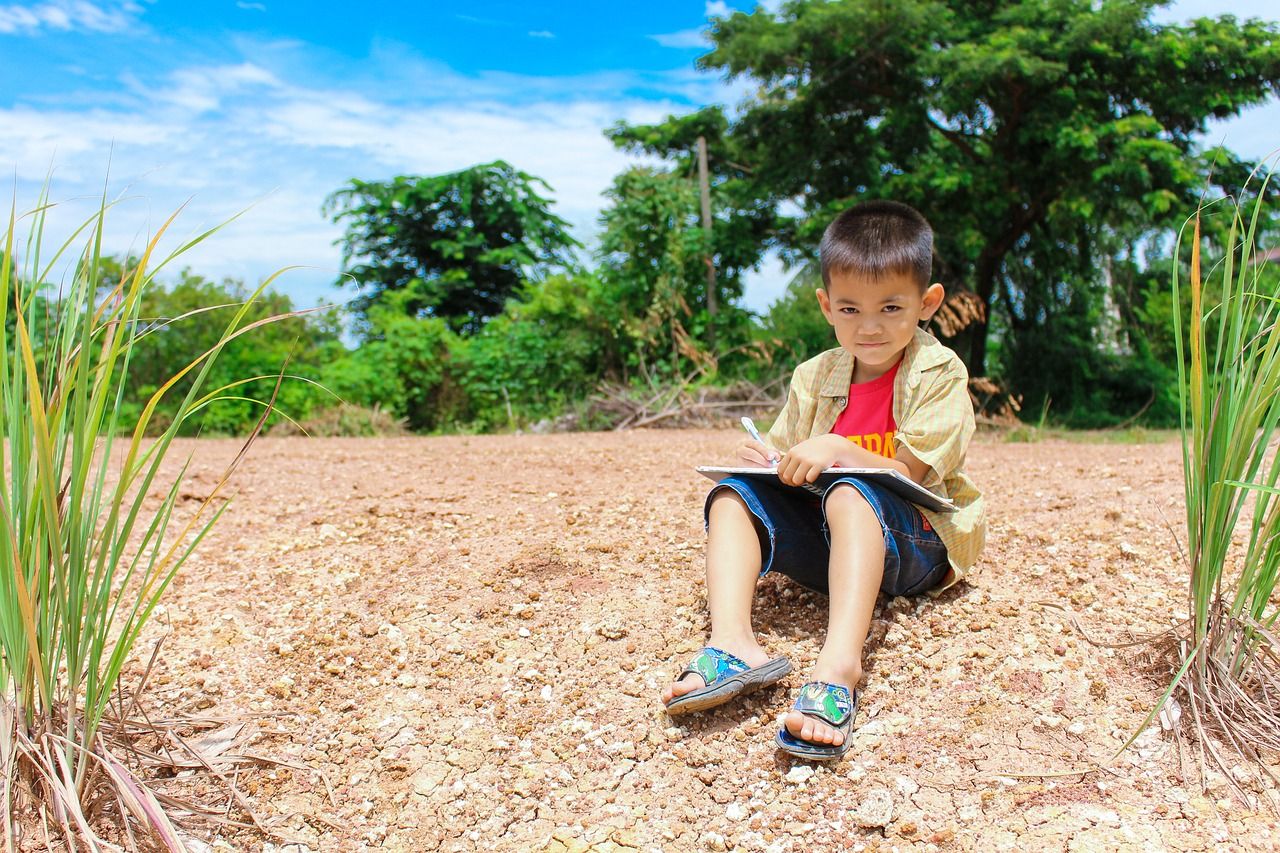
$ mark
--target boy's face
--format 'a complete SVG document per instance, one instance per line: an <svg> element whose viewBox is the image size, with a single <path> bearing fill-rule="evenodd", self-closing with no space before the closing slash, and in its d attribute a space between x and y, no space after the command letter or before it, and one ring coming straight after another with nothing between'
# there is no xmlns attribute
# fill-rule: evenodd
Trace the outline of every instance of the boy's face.
<svg viewBox="0 0 1280 853"><path fill-rule="evenodd" d="M833 326L839 344L856 358L855 382L869 381L890 370L912 338L920 321L931 317L941 304L945 295L942 285L935 283L924 290L908 275L893 272L874 281L855 274L832 271L827 289L818 289L817 297L827 321Z"/></svg>

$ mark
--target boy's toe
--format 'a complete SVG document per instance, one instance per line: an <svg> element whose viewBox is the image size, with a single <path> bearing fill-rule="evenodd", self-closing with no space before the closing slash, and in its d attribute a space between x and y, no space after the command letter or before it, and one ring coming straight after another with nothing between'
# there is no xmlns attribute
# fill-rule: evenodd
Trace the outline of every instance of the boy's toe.
<svg viewBox="0 0 1280 853"><path fill-rule="evenodd" d="M686 694L705 685L705 682L698 676L691 674L686 676L682 679L670 685L664 692L664 703L668 703L673 699Z"/></svg>
<svg viewBox="0 0 1280 853"><path fill-rule="evenodd" d="M838 746L843 742L844 736L839 730L797 711L790 711L784 721L785 728L792 736L811 743Z"/></svg>

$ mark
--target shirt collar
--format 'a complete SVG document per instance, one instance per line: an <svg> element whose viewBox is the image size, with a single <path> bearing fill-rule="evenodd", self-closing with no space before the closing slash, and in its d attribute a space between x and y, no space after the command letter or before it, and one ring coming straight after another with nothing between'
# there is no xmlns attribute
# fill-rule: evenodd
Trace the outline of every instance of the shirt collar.
<svg viewBox="0 0 1280 853"><path fill-rule="evenodd" d="M912 339L906 347L899 370L898 381L905 380L909 388L918 385L923 372L945 364L949 359L949 352L932 335L922 329L917 328ZM845 348L839 347L820 391L820 396L841 398L847 397L853 374L854 358Z"/></svg>

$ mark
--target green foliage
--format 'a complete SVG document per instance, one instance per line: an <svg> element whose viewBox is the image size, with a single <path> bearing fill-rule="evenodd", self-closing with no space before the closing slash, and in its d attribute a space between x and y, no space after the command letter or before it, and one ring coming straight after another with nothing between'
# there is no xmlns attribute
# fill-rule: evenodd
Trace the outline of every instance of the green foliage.
<svg viewBox="0 0 1280 853"><path fill-rule="evenodd" d="M612 320L611 337L616 346L606 367L625 375L638 370L665 376L681 376L693 365L714 365L732 370L735 350L748 342L751 316L737 304L742 295L742 275L759 257L752 238L726 215L722 188L713 188L712 209L721 213L713 218L710 243L701 225L699 195L696 181L673 172L638 166L618 175L607 195L611 203L601 216L599 308ZM706 266L708 255L715 264L717 315L709 314ZM729 365L717 365L718 356L729 354ZM709 333L714 325L715 351L711 351Z"/></svg>
<svg viewBox="0 0 1280 853"><path fill-rule="evenodd" d="M345 402L365 407L382 406L417 430L441 429L459 421L466 406L452 380L453 352L459 338L442 318L410 316L402 305L412 294L394 291L367 312L367 333L359 348L325 366L321 374L322 383Z"/></svg>
<svg viewBox="0 0 1280 853"><path fill-rule="evenodd" d="M521 283L573 265L572 251L580 245L566 232L566 222L550 212L550 202L538 192L549 189L543 181L498 161L438 176L399 176L385 182L356 180L327 197L323 210L345 228L342 244L345 276L338 284L356 286L361 291L350 306L363 316L389 292L400 292L399 308L414 317L442 317L455 332L476 333L486 318L499 313Z"/></svg>
<svg viewBox="0 0 1280 853"><path fill-rule="evenodd" d="M272 291L263 292L245 309L251 293L241 281L225 280L219 284L184 269L170 287L155 281L142 295L139 338L133 344L134 355L123 405L126 417L136 418L151 396L181 367L212 347L223 336L228 318L244 309L248 324L279 316L284 317L225 344L205 381L216 387L230 386L242 380L263 377L234 387L184 420L179 430L184 434L246 434L263 414L262 401L270 397L281 371L315 381L324 365L345 352L339 340L338 316L332 312L291 317L296 312L288 296ZM332 397L312 383L293 380L281 383L276 407L291 417L304 417L317 405L332 404ZM181 378L158 408L150 427L154 433L168 428L193 377ZM100 262L100 279L114 285L137 269L138 259L103 258Z"/></svg>
<svg viewBox="0 0 1280 853"><path fill-rule="evenodd" d="M459 362L458 381L467 397L471 423L482 429L515 428L540 419L560 414L571 400L584 398L594 388L603 367L600 355L609 333L591 299L600 284L592 277L557 276L525 288L519 299L510 301L504 313L488 322L480 333L460 342L454 353Z"/></svg>
<svg viewBox="0 0 1280 853"><path fill-rule="evenodd" d="M782 296L771 305L756 333L757 337L776 349L775 363L796 365L838 345L832 327L821 312L815 293L822 281L808 269L793 277Z"/></svg>

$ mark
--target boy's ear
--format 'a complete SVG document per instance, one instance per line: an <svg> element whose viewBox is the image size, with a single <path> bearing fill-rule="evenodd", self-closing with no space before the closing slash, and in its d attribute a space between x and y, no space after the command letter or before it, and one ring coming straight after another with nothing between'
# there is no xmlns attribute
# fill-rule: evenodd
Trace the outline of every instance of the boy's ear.
<svg viewBox="0 0 1280 853"><path fill-rule="evenodd" d="M834 322L831 310L830 299L824 288L818 288L815 292L818 302L823 313L829 324L834 326Z"/></svg>
<svg viewBox="0 0 1280 853"><path fill-rule="evenodd" d="M926 289L923 299L923 305L921 316L921 320L929 320L933 315L941 306L945 298L945 290L941 284L935 282Z"/></svg>

